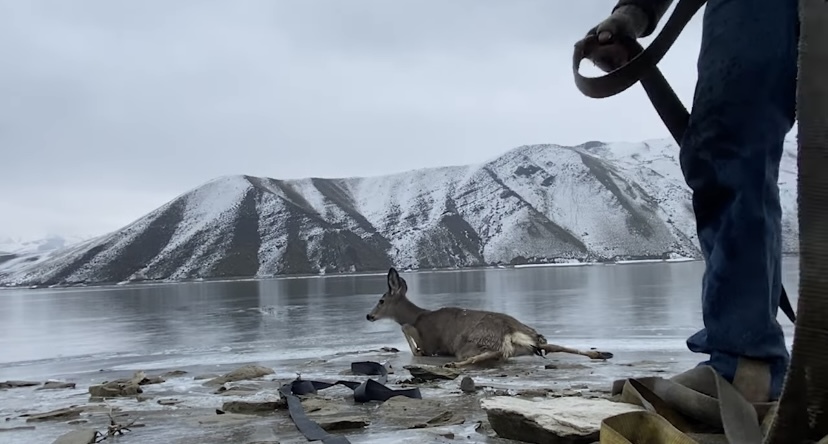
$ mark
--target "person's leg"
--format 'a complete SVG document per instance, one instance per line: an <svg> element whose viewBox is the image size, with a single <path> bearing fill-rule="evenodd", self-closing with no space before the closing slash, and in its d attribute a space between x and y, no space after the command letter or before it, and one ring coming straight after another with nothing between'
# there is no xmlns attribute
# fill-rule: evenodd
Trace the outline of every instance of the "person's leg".
<svg viewBox="0 0 828 444"><path fill-rule="evenodd" d="M681 145L680 160L687 184L692 190L699 240L706 264L702 285L703 329L689 338L686 344L691 351L710 355L709 364L728 380L732 382L739 356L769 361L772 368L771 398L779 397L789 356L781 328L776 319L781 289L781 212L777 183L783 140L792 127L795 117L798 27L797 0L709 0L704 12L702 40L698 63L698 77L688 130Z"/></svg>

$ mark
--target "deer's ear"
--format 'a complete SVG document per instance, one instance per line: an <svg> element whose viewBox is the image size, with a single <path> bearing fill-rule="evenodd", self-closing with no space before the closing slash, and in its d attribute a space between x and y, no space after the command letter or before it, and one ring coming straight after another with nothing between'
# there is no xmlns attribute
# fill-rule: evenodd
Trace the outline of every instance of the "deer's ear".
<svg viewBox="0 0 828 444"><path fill-rule="evenodd" d="M408 288L403 278L399 276L399 275L396 269L392 267L388 273L387 279L388 283L388 287L391 292L399 292L399 290Z"/></svg>

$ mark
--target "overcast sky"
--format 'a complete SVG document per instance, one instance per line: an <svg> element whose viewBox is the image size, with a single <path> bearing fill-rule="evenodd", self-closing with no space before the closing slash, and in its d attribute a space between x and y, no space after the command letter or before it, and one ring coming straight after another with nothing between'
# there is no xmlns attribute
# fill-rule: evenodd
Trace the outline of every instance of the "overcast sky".
<svg viewBox="0 0 828 444"><path fill-rule="evenodd" d="M632 141L669 136L639 85L613 98L598 100L585 97L574 87L570 65L573 44L608 14L616 0L565 1L561 0L243 0L133 0L0 0L0 236L97 235L119 228L187 190L222 174L245 174L284 178L378 175L423 167L480 162L520 145L539 143L578 144L589 140ZM688 108L692 99L701 14L697 16L660 66ZM600 75L597 69L585 63L583 74Z"/></svg>

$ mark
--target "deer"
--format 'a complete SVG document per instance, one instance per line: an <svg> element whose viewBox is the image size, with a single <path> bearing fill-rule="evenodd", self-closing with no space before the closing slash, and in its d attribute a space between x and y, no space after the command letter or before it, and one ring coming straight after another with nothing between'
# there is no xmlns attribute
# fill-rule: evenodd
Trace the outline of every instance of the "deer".
<svg viewBox="0 0 828 444"><path fill-rule="evenodd" d="M543 357L549 353L569 353L585 356L595 360L611 359L614 354L595 350L584 351L548 343L545 337L532 328L522 323L512 316L504 313L455 307L444 307L433 310L421 308L407 298L407 283L392 266L387 273L387 290L366 317L368 321L373 322L384 319L390 319L398 323L414 356L453 357L454 361L446 363L443 367L458 368L483 363L501 362L513 357L535 355Z"/></svg>

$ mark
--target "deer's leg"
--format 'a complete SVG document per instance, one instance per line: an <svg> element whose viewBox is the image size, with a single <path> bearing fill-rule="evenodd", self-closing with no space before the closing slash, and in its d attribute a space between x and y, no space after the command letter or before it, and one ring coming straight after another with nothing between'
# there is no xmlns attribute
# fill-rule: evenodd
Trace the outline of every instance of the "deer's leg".
<svg viewBox="0 0 828 444"><path fill-rule="evenodd" d="M584 351L552 344L542 344L538 347L546 353L568 353L582 355L594 359L600 359L605 360L613 357L612 353L594 350Z"/></svg>
<svg viewBox="0 0 828 444"><path fill-rule="evenodd" d="M466 366L471 365L482 362L501 358L502 353L498 351L488 351L470 357L464 360L460 361L450 362L444 365L444 367L454 368Z"/></svg>
<svg viewBox="0 0 828 444"><path fill-rule="evenodd" d="M404 335L412 353L415 356L424 356L424 351L419 347L422 342L420 338L419 333L416 328L409 324L406 324L401 327L401 329Z"/></svg>

